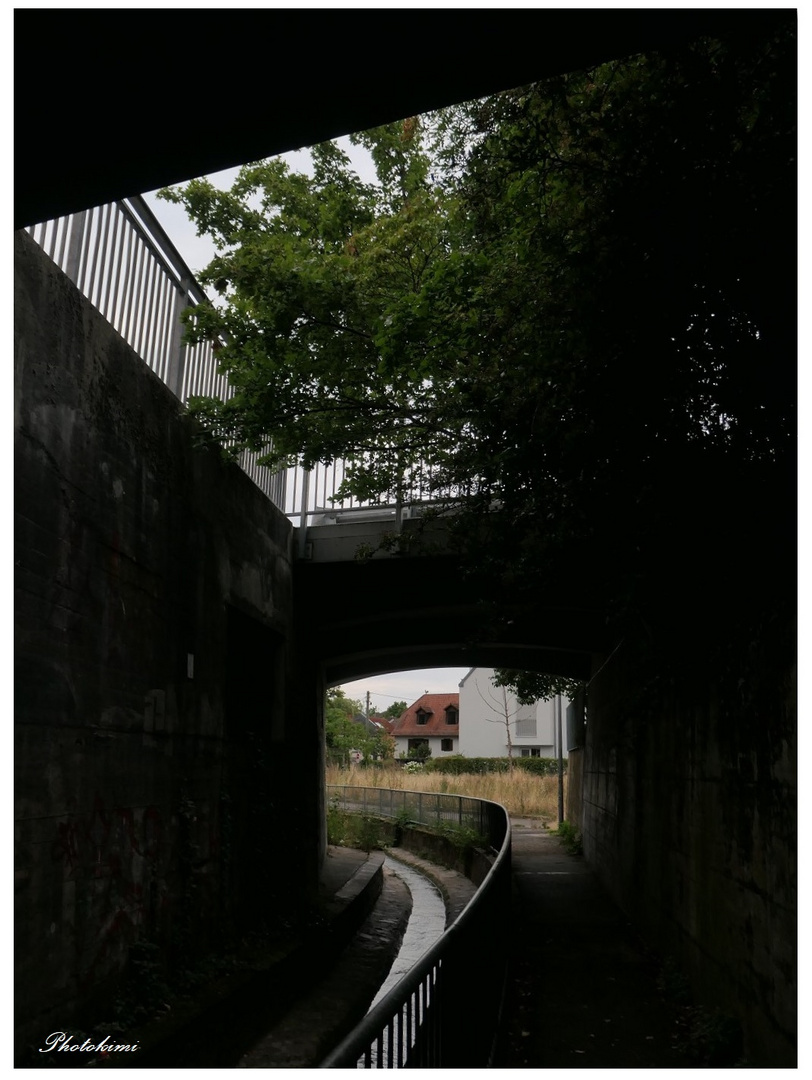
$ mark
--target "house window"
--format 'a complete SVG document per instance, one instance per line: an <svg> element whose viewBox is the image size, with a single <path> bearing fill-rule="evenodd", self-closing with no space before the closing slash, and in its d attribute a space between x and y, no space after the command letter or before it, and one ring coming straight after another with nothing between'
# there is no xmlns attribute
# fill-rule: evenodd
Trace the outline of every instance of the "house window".
<svg viewBox="0 0 812 1080"><path fill-rule="evenodd" d="M534 737L537 735L536 712L535 705L521 707L517 715L516 722L516 735L520 737Z"/></svg>
<svg viewBox="0 0 812 1080"><path fill-rule="evenodd" d="M541 756L540 748L536 747L524 747L521 751L521 757L533 757L537 758Z"/></svg>
<svg viewBox="0 0 812 1080"><path fill-rule="evenodd" d="M442 738L441 741L441 751L445 752L449 752L453 751L453 738Z"/></svg>
<svg viewBox="0 0 812 1080"><path fill-rule="evenodd" d="M429 715L427 712L421 709L417 711L416 716L416 721L418 725L423 725L427 724Z"/></svg>
<svg viewBox="0 0 812 1080"><path fill-rule="evenodd" d="M428 739L420 738L408 739L408 751L417 750L420 746L424 746L428 747L429 743Z"/></svg>
<svg viewBox="0 0 812 1080"><path fill-rule="evenodd" d="M458 710L454 706L450 706L445 709L446 715L446 724L450 725L454 725L458 724L459 718Z"/></svg>

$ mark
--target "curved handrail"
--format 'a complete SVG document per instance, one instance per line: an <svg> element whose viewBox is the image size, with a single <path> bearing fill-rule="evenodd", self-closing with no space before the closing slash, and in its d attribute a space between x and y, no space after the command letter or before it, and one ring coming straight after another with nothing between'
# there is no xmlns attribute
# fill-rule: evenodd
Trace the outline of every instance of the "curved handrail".
<svg viewBox="0 0 812 1080"><path fill-rule="evenodd" d="M501 1019L507 969L507 935L510 922L511 881L510 876L511 833L508 812L499 804L483 800L466 799L480 804L488 823L488 840L497 855L483 882L460 916L322 1063L320 1068L486 1067L491 1065Z"/></svg>

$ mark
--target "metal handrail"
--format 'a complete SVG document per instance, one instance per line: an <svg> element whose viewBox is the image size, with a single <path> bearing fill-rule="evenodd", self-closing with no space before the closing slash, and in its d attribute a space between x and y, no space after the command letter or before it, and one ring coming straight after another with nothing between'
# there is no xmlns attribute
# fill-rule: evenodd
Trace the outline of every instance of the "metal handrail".
<svg viewBox="0 0 812 1080"><path fill-rule="evenodd" d="M492 1065L499 1032L507 978L507 935L510 924L511 881L510 874L511 833L508 812L498 803L466 798L464 803L480 803L479 822L486 822L488 842L497 855L481 886L457 919L321 1064L320 1068L483 1068ZM428 807L433 800L439 814L462 812L461 797L368 788L389 793L377 801L384 817L399 816L403 806L390 812L401 794L424 796L421 806ZM342 800L339 791L356 790L328 787L328 798ZM439 810L444 804L438 800L456 800L449 810Z"/></svg>

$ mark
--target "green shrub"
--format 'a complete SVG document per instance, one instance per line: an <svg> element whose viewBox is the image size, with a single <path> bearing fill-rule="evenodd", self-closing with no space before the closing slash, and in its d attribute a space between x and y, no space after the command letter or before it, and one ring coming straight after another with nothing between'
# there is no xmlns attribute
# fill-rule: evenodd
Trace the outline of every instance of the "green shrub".
<svg viewBox="0 0 812 1080"><path fill-rule="evenodd" d="M382 847L384 843L383 824L380 819L368 815L364 815L343 810L333 803L327 806L327 841L329 845L359 848L366 851Z"/></svg>
<svg viewBox="0 0 812 1080"><path fill-rule="evenodd" d="M524 770L536 775L543 776L550 776L557 775L558 771L558 760L555 758L541 758L525 757L517 759L516 763ZM567 771L567 763L565 759L563 762L563 771L565 775Z"/></svg>
<svg viewBox="0 0 812 1080"><path fill-rule="evenodd" d="M564 821L559 824L555 834L571 855L581 855L583 850L581 836L577 829L570 822Z"/></svg>
<svg viewBox="0 0 812 1080"><path fill-rule="evenodd" d="M426 763L426 770L451 775L473 774L482 775L489 773L507 773L511 767L508 757L486 758L477 757L467 758L460 754L431 760ZM513 765L535 775L544 776L555 775L558 770L558 762L555 758L513 757ZM563 768L566 773L566 760Z"/></svg>
<svg viewBox="0 0 812 1080"><path fill-rule="evenodd" d="M508 760L504 758L467 758L460 755L434 759L427 763L427 770L450 775L498 773L507 772L509 768Z"/></svg>
<svg viewBox="0 0 812 1080"><path fill-rule="evenodd" d="M342 846L345 842L349 827L349 819L350 815L345 811L339 808L335 803L331 802L327 807L327 844L335 846Z"/></svg>
<svg viewBox="0 0 812 1080"><path fill-rule="evenodd" d="M488 838L471 826L447 822L441 822L434 826L430 826L431 830L442 836L456 847L463 851L472 848L488 849Z"/></svg>

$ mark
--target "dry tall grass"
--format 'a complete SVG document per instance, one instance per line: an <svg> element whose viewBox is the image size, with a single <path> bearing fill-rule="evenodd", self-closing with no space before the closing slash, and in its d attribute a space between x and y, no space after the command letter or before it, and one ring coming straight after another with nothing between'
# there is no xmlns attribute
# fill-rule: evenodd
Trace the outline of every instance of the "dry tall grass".
<svg viewBox="0 0 812 1080"><path fill-rule="evenodd" d="M502 804L511 816L540 818L546 824L556 827L558 820L558 776L538 777L520 768L515 768L512 777L509 773L453 776L436 773L409 773L397 765L364 769L353 766L347 768L331 765L327 769L326 781L328 785L347 785L445 793L486 799ZM566 795L566 775L564 781Z"/></svg>

